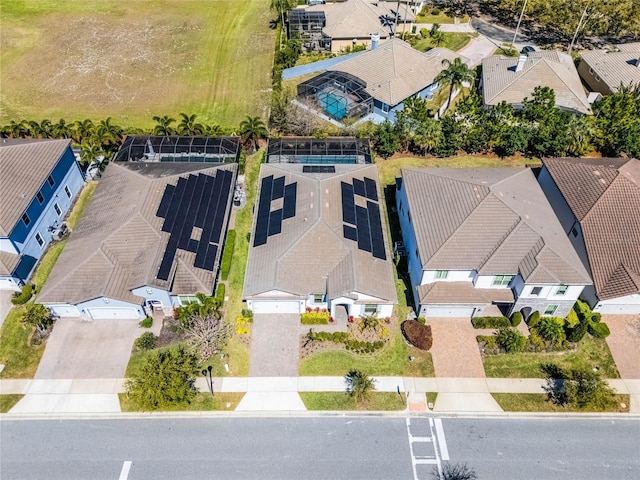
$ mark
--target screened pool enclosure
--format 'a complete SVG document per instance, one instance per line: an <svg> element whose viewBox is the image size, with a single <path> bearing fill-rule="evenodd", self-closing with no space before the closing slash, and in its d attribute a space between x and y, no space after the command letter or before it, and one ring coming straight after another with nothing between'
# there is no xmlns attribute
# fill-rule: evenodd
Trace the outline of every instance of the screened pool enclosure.
<svg viewBox="0 0 640 480"><path fill-rule="evenodd" d="M346 118L362 118L373 111L373 99L366 90L366 83L360 79L348 73L333 71L328 71L299 84L297 88L298 98L305 103L310 103L318 108L324 114L335 120L340 121Z"/></svg>

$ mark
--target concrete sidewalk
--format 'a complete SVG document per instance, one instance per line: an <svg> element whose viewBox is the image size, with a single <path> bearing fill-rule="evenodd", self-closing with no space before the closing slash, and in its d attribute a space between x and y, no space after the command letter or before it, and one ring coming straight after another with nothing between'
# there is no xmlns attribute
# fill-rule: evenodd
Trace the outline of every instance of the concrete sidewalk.
<svg viewBox="0 0 640 480"><path fill-rule="evenodd" d="M409 410L426 410L426 392L437 392L438 396L433 411L453 413L486 412L501 412L490 393L544 393L545 379L473 378L374 377L377 392L395 392L399 390L407 394ZM53 380L35 379L0 379L0 394L25 394L24 398L11 410L10 414L43 413L115 413L120 411L117 394L125 392L125 380L120 378L106 379L57 379ZM238 410L250 411L305 410L297 392L339 392L345 390L344 377L227 377L214 379L214 392L246 392L245 399L238 405ZM608 382L617 393L631 395L630 413L640 413L640 379L615 379ZM207 382L202 378L197 378L196 387L201 391L208 391Z"/></svg>

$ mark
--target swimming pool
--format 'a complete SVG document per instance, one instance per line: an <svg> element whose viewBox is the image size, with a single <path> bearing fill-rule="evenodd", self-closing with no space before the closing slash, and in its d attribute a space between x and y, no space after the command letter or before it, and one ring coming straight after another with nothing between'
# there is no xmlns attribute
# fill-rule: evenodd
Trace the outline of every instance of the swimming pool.
<svg viewBox="0 0 640 480"><path fill-rule="evenodd" d="M343 119L347 114L348 100L344 95L339 92L333 91L322 91L317 94L318 101L327 114L336 119Z"/></svg>

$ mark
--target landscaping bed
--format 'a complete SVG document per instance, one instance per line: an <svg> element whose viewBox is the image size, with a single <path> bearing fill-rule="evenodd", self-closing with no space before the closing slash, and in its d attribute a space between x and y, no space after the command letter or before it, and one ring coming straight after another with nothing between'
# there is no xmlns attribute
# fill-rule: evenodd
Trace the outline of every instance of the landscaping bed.
<svg viewBox="0 0 640 480"><path fill-rule="evenodd" d="M220 393L214 393L213 397L210 393L198 393L191 403L184 403L175 405L162 409L162 411L232 411L236 408L243 397L244 393ZM127 393L120 393L119 399L122 412L140 412L145 411L138 408L128 397Z"/></svg>

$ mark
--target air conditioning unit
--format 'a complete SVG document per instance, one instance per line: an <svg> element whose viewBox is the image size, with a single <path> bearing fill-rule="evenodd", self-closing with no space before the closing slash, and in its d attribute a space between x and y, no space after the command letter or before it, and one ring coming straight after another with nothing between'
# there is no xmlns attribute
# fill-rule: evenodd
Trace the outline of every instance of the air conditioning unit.
<svg viewBox="0 0 640 480"><path fill-rule="evenodd" d="M55 241L59 241L66 237L70 231L66 223L63 223L57 227L53 228L51 231L52 239Z"/></svg>

